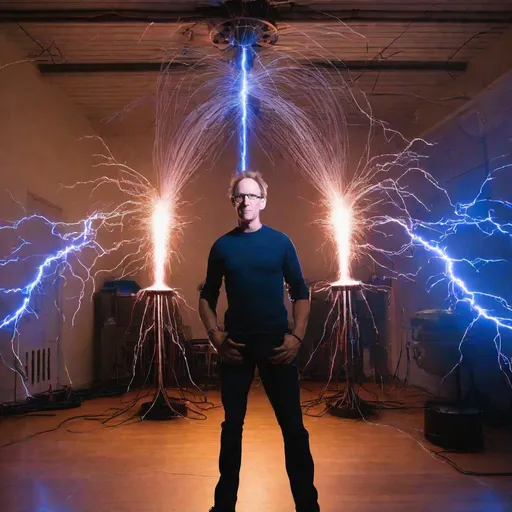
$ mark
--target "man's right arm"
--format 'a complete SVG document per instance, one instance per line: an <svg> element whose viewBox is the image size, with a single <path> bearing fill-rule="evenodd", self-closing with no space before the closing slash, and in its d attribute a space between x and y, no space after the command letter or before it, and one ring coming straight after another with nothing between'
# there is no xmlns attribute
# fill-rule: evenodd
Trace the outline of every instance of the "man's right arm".
<svg viewBox="0 0 512 512"><path fill-rule="evenodd" d="M206 329L209 333L209 340L217 351L225 361L234 364L238 364L242 362L243 358L239 350L244 346L227 338L227 333L223 332L218 326L218 321L216 311L217 303L221 285L224 274L222 259L215 243L210 252L206 279L201 291L199 303L199 311L200 317Z"/></svg>
<svg viewBox="0 0 512 512"><path fill-rule="evenodd" d="M212 309L209 303L205 298L201 297L199 301L199 314L202 321L204 325L206 330L211 333L208 337L210 341L218 351L225 337L225 333L221 331L218 325L218 321L216 312Z"/></svg>
<svg viewBox="0 0 512 512"><path fill-rule="evenodd" d="M208 337L217 350L223 341L225 336L218 326L218 320L216 310L221 284L222 286L223 271L222 262L215 243L209 254L206 279L201 290L198 309L200 317L207 331L212 334Z"/></svg>

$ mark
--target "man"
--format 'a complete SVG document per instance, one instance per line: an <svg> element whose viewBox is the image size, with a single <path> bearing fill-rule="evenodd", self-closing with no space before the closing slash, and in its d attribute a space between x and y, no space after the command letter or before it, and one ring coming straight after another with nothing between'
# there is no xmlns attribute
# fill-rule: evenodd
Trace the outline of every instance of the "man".
<svg viewBox="0 0 512 512"><path fill-rule="evenodd" d="M200 295L199 312L211 342L222 358L220 367L221 393L226 418L222 424L221 445L219 461L220 477L215 490L215 504L210 512L234 512L237 499L242 450L242 431L246 410L248 393L257 367L266 393L272 405L284 437L286 466L297 512L319 512L318 495L314 483L314 466L309 446L309 436L303 424L296 357L305 333L310 308L309 290L304 280L294 246L286 235L261 224L260 213L265 207L267 199L267 186L260 173L245 172L233 177L230 188L230 196L238 217L238 226L215 242L210 252L206 279ZM228 309L225 315L225 331L220 330L216 313L217 302L223 277L228 301ZM293 303L294 330L289 331L287 313L284 303L284 281L286 281L290 298Z"/></svg>

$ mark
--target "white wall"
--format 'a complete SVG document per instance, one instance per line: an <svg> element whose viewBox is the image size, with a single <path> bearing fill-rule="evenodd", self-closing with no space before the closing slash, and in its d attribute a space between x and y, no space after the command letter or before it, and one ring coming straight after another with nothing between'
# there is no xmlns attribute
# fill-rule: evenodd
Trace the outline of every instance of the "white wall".
<svg viewBox="0 0 512 512"><path fill-rule="evenodd" d="M428 159L425 166L451 194L454 200L462 202L473 199L489 171L501 165L512 162L511 152L512 142L512 74L509 74L484 93L466 110L428 134L425 139L436 144L427 151ZM393 291L392 321L393 335L392 357L393 367L397 364L401 338L402 309L404 323L408 325L413 314L418 310L446 307L447 289L442 286L430 293L426 293L425 278L429 273L423 273L416 283L397 282ZM471 364L475 372L476 386L493 402L505 407L510 405L512 395L504 377L498 369L496 353L489 333L479 332L479 360L473 359ZM495 237L491 239L475 235L473 231L463 231L447 245L451 254L472 257L479 256L510 259L512 255L511 241L505 237ZM470 279L470 283L480 290L501 294L510 301L512 294L510 265L500 264L496 268L489 267ZM495 199L512 199L512 167L501 172L483 196ZM417 367L413 361L411 366L410 381L436 392L439 388L440 378L427 374ZM450 212L433 193L427 200L439 217ZM510 341L505 340L503 351L508 356L512 355ZM453 379L447 379L445 391L453 390ZM427 263L427 258L418 251L417 262ZM400 375L404 378L406 368L404 352Z"/></svg>
<svg viewBox="0 0 512 512"><path fill-rule="evenodd" d="M94 205L87 188L74 191L59 191L59 183L68 184L93 178L104 171L94 168L93 154L99 151L98 143L91 140L78 140L82 137L94 135L94 130L81 112L61 91L44 83L33 63L19 63L0 69L0 220L12 220L20 217L30 192L61 209L64 220L71 221L83 218ZM76 281L69 279L64 289L63 311L66 318L62 333L62 355L59 370L59 382L65 385L68 381L64 368L65 361L74 386L84 386L92 381L92 306L87 297L72 329L71 314L76 304L75 297L79 291ZM19 265L10 266L2 275L4 285L7 279L20 285L35 271L29 261L22 269ZM24 59L15 47L0 32L0 66ZM0 364L0 401L12 399L12 374ZM0 350L6 359L11 360L7 340L8 332L2 331L0 339ZM0 258L9 252L10 241L0 236ZM2 295L2 312L7 311L9 304ZM100 194L94 200L107 199ZM19 205L11 199L11 195L18 201Z"/></svg>

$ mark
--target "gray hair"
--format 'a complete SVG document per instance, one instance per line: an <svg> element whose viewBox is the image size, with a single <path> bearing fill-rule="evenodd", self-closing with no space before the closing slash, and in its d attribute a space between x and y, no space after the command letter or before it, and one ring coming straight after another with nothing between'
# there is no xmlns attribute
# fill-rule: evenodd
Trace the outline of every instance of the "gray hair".
<svg viewBox="0 0 512 512"><path fill-rule="evenodd" d="M238 183L244 179L249 178L254 180L258 185L260 189L261 196L266 199L268 186L263 178L262 174L258 171L244 171L239 173L238 173L232 177L229 188L229 196L231 199L234 195Z"/></svg>

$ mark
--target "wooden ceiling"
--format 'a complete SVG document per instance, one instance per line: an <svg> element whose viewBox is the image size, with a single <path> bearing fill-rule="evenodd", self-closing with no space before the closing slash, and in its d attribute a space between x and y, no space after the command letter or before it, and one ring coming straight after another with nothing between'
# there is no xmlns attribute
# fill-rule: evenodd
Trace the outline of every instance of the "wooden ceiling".
<svg viewBox="0 0 512 512"><path fill-rule="evenodd" d="M433 2L402 0L377 2L365 0L320 2L299 0L293 10L287 5L279 5L279 49L293 53L306 61L312 58L318 61L326 57L353 70L357 85L369 96L375 116L399 126L414 122L417 109L431 102L445 105L447 113L460 106L467 98L456 96L445 97L442 91L464 71L469 63L496 42L512 25L512 8L510 0L477 1L473 0L446 0ZM137 98L154 92L158 65L169 47L193 46L209 52L218 52L210 43L209 32L215 18L204 24L194 10L216 9L220 1L160 1L142 2L127 0L122 2L66 1L0 1L0 27L27 57L38 61L44 80L56 85L81 107L86 116L95 122L109 117Z"/></svg>
<svg viewBox="0 0 512 512"><path fill-rule="evenodd" d="M300 6L310 6L320 10L361 9L404 10L429 11L509 11L511 7L509 0L395 0L390 1L384 0L353 0L349 1L339 0L294 0L293 4ZM107 0L92 1L88 0L56 0L52 1L44 0L2 0L0 4L3 9L25 9L29 10L52 9L114 9L169 10L191 10L199 6L212 5L218 5L223 0L154 0L150 1L124 0L115 2ZM276 0L274 4L283 4L290 3L283 0Z"/></svg>

